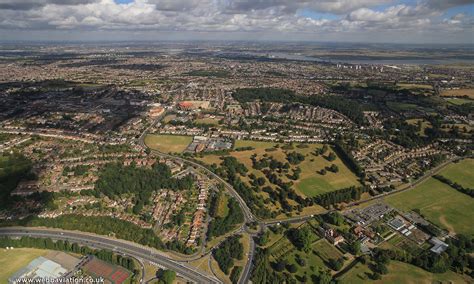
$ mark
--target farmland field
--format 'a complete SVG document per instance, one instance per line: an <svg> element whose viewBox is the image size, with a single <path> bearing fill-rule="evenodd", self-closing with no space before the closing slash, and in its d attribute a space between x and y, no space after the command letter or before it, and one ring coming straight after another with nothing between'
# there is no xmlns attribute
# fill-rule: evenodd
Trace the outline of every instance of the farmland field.
<svg viewBox="0 0 474 284"><path fill-rule="evenodd" d="M27 248L16 248L12 250L7 250L3 248L0 251L0 283L8 283L8 278L10 277L19 270L29 264L33 260L38 257L46 255L48 251L39 249Z"/></svg>
<svg viewBox="0 0 474 284"><path fill-rule="evenodd" d="M473 172L474 164L474 159L466 159L456 163L451 164L444 169L440 174L441 175L465 187L470 188L474 188L474 170Z"/></svg>
<svg viewBox="0 0 474 284"><path fill-rule="evenodd" d="M390 205L402 210L408 211L416 208L420 210L425 217L435 224L452 232L467 234L474 234L474 228L472 225L472 216L474 216L474 203L473 199L466 195L457 191L449 186L431 177L430 179L422 183L415 188L401 193L390 196L386 200Z"/></svg>
<svg viewBox="0 0 474 284"><path fill-rule="evenodd" d="M472 99L474 99L474 89L460 89L456 90L443 90L441 93L442 96L450 97L453 96L467 96Z"/></svg>
<svg viewBox="0 0 474 284"><path fill-rule="evenodd" d="M145 144L152 149L160 151L166 153L170 153L183 152L186 148L192 141L192 137L188 136L170 135L147 135L145 138Z"/></svg>
<svg viewBox="0 0 474 284"><path fill-rule="evenodd" d="M434 274L412 265L392 260L388 267L389 274L382 276L382 279L377 281L371 280L369 276L372 272L366 265L359 263L339 279L341 283L360 284L366 283L383 284L388 283L392 284L405 283L414 283L428 284L440 282L445 283L468 283L468 280L463 278L462 276L450 271L442 274Z"/></svg>

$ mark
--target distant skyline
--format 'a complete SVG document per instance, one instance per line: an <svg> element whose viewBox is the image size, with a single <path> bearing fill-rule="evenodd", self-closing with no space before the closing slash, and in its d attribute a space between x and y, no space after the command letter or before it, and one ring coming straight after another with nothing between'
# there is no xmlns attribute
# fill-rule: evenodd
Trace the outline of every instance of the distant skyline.
<svg viewBox="0 0 474 284"><path fill-rule="evenodd" d="M128 40L149 41L172 40L268 40L329 42L410 43L453 43L474 44L474 0L263 0L8 0L0 0L0 41L124 41Z"/></svg>

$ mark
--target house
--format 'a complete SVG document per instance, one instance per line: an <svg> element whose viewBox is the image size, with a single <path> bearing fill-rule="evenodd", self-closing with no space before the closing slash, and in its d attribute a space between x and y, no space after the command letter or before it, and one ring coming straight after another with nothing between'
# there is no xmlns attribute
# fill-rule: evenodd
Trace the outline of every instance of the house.
<svg viewBox="0 0 474 284"><path fill-rule="evenodd" d="M345 241L344 237L331 228L327 229L324 229L320 227L318 229L320 233L322 233L326 239L334 245L337 245Z"/></svg>

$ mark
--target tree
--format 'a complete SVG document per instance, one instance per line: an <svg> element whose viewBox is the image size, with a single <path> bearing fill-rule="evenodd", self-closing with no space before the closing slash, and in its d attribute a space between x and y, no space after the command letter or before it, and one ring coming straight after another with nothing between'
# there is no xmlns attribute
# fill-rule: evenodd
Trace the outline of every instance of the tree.
<svg viewBox="0 0 474 284"><path fill-rule="evenodd" d="M286 265L286 261L284 260L278 260L275 265L275 270L279 272L283 271L285 269Z"/></svg>
<svg viewBox="0 0 474 284"><path fill-rule="evenodd" d="M380 280L382 278L380 274L381 273L375 272L371 274L371 278L374 280Z"/></svg>
<svg viewBox="0 0 474 284"><path fill-rule="evenodd" d="M288 264L286 267L286 269L289 271L287 272L294 273L297 271L297 267L293 264Z"/></svg>
<svg viewBox="0 0 474 284"><path fill-rule="evenodd" d="M329 265L333 270L338 271L342 268L343 264L343 259L341 258L337 259L330 259L329 264Z"/></svg>
<svg viewBox="0 0 474 284"><path fill-rule="evenodd" d="M288 235L290 239L297 248L306 252L310 250L313 237L312 233L309 227L305 226L305 227L297 229L293 229L289 230Z"/></svg>
<svg viewBox="0 0 474 284"><path fill-rule="evenodd" d="M327 160L330 161L334 161L336 159L336 155L332 152L328 154L330 155L327 156Z"/></svg>
<svg viewBox="0 0 474 284"><path fill-rule="evenodd" d="M243 246L239 240L241 236L237 235L229 238L224 241L218 248L213 250L213 256L216 260L220 268L225 274L229 274L230 270L234 264L234 259L243 259Z"/></svg>
<svg viewBox="0 0 474 284"><path fill-rule="evenodd" d="M331 212L325 215L325 219L331 224L338 226L344 224L344 218L342 214L338 212Z"/></svg>
<svg viewBox="0 0 474 284"><path fill-rule="evenodd" d="M172 284L174 281L176 277L176 272L171 270L163 269L159 269L156 274L157 278L159 279L159 283L162 284Z"/></svg>
<svg viewBox="0 0 474 284"><path fill-rule="evenodd" d="M243 270L241 266L235 266L232 270L232 271L229 278L233 284L237 284L240 277L242 270Z"/></svg>
<svg viewBox="0 0 474 284"><path fill-rule="evenodd" d="M361 248L361 244L359 240L352 242L350 246L350 250L352 254L356 255L360 253Z"/></svg>
<svg viewBox="0 0 474 284"><path fill-rule="evenodd" d="M338 166L334 164L332 164L329 168L328 170L332 172L337 173L339 170Z"/></svg>

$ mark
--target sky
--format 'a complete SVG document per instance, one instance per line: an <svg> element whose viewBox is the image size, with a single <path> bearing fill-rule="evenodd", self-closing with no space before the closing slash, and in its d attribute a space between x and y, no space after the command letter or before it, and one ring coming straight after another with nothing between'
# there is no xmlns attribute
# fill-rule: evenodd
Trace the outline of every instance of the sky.
<svg viewBox="0 0 474 284"><path fill-rule="evenodd" d="M474 44L474 0L0 0L0 41L127 41L196 40L246 40L340 42L452 44L453 43Z"/></svg>

